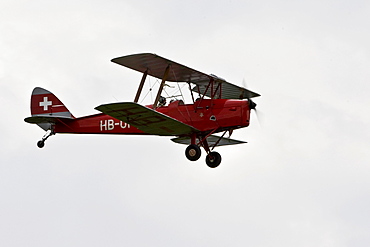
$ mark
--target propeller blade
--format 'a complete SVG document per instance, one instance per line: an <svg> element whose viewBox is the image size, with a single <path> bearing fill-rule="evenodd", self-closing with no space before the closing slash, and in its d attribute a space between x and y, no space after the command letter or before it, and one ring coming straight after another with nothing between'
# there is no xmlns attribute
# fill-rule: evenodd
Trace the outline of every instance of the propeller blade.
<svg viewBox="0 0 370 247"><path fill-rule="evenodd" d="M257 120L260 126L262 127L264 120L263 114L260 110L254 109L253 109L255 113Z"/></svg>
<svg viewBox="0 0 370 247"><path fill-rule="evenodd" d="M242 85L244 88L247 88L247 84L245 79L243 76Z"/></svg>
<svg viewBox="0 0 370 247"><path fill-rule="evenodd" d="M263 115L260 111L256 109L257 104L254 102L249 98L248 97L249 105L250 109L253 110L254 110L257 120L260 126L262 127L263 121ZM242 84L243 88L248 88L245 78L243 76Z"/></svg>

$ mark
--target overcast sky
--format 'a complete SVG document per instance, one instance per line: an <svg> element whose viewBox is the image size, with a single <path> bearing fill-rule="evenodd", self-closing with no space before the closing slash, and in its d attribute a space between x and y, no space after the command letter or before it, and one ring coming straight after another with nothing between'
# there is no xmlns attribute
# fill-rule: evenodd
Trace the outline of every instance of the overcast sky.
<svg viewBox="0 0 370 247"><path fill-rule="evenodd" d="M0 100L2 119L0 123L0 244L7 247L40 246L275 246L291 247L304 246L366 247L370 245L370 130L370 96L370 5L369 1L217 1L79 1L41 1L1 0L0 5ZM141 77L139 73L109 62L112 58L142 52L152 52L203 72L215 74L241 86L244 79L250 89L261 94L255 101L263 119L260 125L253 113L251 126L234 132L233 137L249 144L217 148L223 159L219 168L211 169L206 166L204 151L200 160L190 163L183 154L186 146L172 143L168 137L139 136L57 135L50 138L43 149L37 148L36 143L44 134L42 129L24 122L24 118L30 116L30 97L33 87L40 86L56 94L77 117L97 113L93 108L103 103L133 100Z"/></svg>

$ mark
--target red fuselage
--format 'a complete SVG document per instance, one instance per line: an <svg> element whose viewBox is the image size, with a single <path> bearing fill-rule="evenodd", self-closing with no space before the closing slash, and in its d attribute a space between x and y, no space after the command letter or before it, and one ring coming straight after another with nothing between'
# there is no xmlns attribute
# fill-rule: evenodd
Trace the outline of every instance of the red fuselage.
<svg viewBox="0 0 370 247"><path fill-rule="evenodd" d="M193 127L205 133L210 132L218 132L223 130L240 128L249 126L250 112L249 102L245 100L211 99L205 99L194 102L194 104L183 104L182 101L175 101L166 106L156 108L156 111L168 116ZM55 124L54 129L55 133L67 133L112 134L147 134L137 128L105 114L98 114L79 118L71 119L65 119L61 120ZM152 108L151 105L146 107Z"/></svg>

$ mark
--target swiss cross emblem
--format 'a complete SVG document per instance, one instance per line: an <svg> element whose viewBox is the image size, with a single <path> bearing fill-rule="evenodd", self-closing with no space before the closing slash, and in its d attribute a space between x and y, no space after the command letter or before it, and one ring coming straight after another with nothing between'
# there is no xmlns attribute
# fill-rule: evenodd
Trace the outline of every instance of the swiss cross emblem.
<svg viewBox="0 0 370 247"><path fill-rule="evenodd" d="M48 106L51 106L52 105L52 101L48 101L48 97L43 97L43 101L39 102L39 106L44 108L42 109L45 111L49 110L48 109Z"/></svg>

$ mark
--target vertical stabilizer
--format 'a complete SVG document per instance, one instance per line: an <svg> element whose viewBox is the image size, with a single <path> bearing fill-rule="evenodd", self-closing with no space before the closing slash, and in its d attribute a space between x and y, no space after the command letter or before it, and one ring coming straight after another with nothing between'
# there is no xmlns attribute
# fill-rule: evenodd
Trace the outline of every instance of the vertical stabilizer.
<svg viewBox="0 0 370 247"><path fill-rule="evenodd" d="M35 87L32 93L31 100L31 114L33 117L36 116L53 117L68 118L74 118L74 117L62 102L53 94L51 92L39 87Z"/></svg>
<svg viewBox="0 0 370 247"><path fill-rule="evenodd" d="M53 94L51 92L39 87L35 87L32 93L31 100L31 113L32 117L26 118L25 121L29 123L34 123L46 131L52 129L53 123L59 119L74 119L74 117L62 102Z"/></svg>

